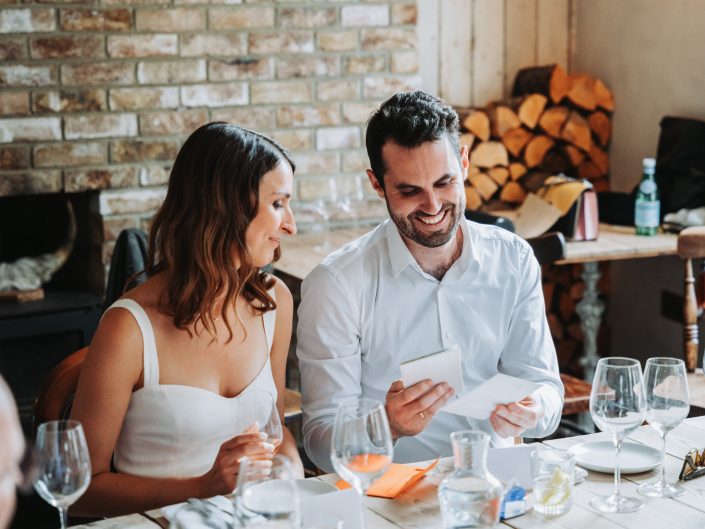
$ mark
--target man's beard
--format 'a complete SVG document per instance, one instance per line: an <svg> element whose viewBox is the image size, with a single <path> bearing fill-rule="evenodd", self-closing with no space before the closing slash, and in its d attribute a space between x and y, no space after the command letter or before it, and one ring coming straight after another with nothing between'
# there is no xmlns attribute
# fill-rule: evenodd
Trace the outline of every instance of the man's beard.
<svg viewBox="0 0 705 529"><path fill-rule="evenodd" d="M445 215L450 216L451 220L449 227L445 230L429 233L424 233L417 229L414 223L414 219L424 217L428 217L431 215L423 215L416 212L404 217L396 215L390 210L388 202L387 207L391 218L399 231L407 238L425 247L434 248L441 246L449 242L455 234L460 222L461 214L461 210L455 203L447 202L442 206L441 211L445 211ZM445 217L441 222L445 222Z"/></svg>

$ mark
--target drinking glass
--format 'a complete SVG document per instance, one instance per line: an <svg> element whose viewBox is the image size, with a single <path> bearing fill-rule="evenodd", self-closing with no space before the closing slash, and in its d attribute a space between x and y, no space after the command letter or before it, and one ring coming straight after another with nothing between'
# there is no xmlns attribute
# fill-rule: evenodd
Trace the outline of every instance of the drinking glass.
<svg viewBox="0 0 705 529"><path fill-rule="evenodd" d="M638 487L638 492L644 496L655 497L676 497L685 493L685 489L677 484L667 482L665 476L666 435L686 418L689 412L689 397L686 370L683 360L661 357L647 359L644 375L644 380L646 395L646 421L661 435L662 445L660 475L657 481L643 484Z"/></svg>
<svg viewBox="0 0 705 529"><path fill-rule="evenodd" d="M530 455L534 486L533 492L535 503L533 509L547 517L559 516L569 511L572 505L572 491L574 480L575 456L566 450L552 449L539 449L532 451Z"/></svg>
<svg viewBox="0 0 705 529"><path fill-rule="evenodd" d="M624 438L641 425L645 418L646 402L641 366L637 360L618 357L607 357L599 360L597 365L590 397L590 411L592 419L599 429L611 433L616 452L614 479L614 494L605 497L599 496L592 499L589 504L597 510L603 512L633 512L643 507L643 503L637 498L621 496L619 488L620 484L620 453Z"/></svg>
<svg viewBox="0 0 705 529"><path fill-rule="evenodd" d="M343 529L344 525L342 519L336 514L324 512L302 512L301 517L301 524L299 529Z"/></svg>
<svg viewBox="0 0 705 529"><path fill-rule="evenodd" d="M384 405L375 399L361 398L351 403L340 403L337 409L333 430L331 449L331 461L338 474L355 488L364 501L368 489L372 482L384 473L391 464L393 453L392 437Z"/></svg>
<svg viewBox="0 0 705 529"><path fill-rule="evenodd" d="M268 391L256 389L248 390L239 397L238 404L238 421L244 429L256 421L259 426L259 430L267 435L267 441L277 447L279 447L283 439L283 431L279 413L274 396Z"/></svg>
<svg viewBox="0 0 705 529"><path fill-rule="evenodd" d="M260 524L264 521L276 521L276 526L289 527L296 527L298 523L298 496L297 487L293 477L291 461L286 456L276 455L270 460L257 460L246 457L241 458L234 501L235 516L240 525L251 526ZM274 526L268 522L267 527Z"/></svg>
<svg viewBox="0 0 705 529"><path fill-rule="evenodd" d="M91 468L90 459L83 429L78 421L51 421L40 425L37 432L36 445L36 453L38 464L38 476L34 486L38 494L51 505L58 509L60 517L61 529L65 529L67 525L67 510L85 491L90 483L91 475Z"/></svg>

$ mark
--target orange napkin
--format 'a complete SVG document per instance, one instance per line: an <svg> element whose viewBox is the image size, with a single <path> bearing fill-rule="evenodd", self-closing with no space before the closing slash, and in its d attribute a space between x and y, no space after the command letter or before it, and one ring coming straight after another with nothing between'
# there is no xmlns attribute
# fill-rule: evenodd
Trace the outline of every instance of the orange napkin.
<svg viewBox="0 0 705 529"><path fill-rule="evenodd" d="M439 459L434 460L427 468L410 465L392 463L389 469L379 478L372 484L368 490L368 495L377 497L388 498L394 498L403 491L414 484L437 465ZM342 479L336 483L336 487L343 490L352 486Z"/></svg>

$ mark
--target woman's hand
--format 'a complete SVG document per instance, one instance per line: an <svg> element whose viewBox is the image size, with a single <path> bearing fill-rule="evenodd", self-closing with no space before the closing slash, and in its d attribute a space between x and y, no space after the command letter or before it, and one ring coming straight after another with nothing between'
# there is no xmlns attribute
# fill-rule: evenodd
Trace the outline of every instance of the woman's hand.
<svg viewBox="0 0 705 529"><path fill-rule="evenodd" d="M200 478L202 485L202 497L209 497L217 495L232 493L235 488L241 460L244 457L260 460L263 465L271 465L271 461L275 448L271 443L266 442L267 434L258 431L258 426L254 423L241 434L236 436L222 444L211 469Z"/></svg>

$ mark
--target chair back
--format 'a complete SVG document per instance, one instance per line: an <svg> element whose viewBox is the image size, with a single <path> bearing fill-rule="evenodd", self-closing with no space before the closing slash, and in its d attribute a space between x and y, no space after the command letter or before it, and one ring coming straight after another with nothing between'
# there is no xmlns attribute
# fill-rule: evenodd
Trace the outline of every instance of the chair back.
<svg viewBox="0 0 705 529"><path fill-rule="evenodd" d="M88 347L84 347L68 356L56 366L52 370L45 378L33 406L32 421L35 434L40 423L55 420L63 420L69 418L81 370L87 354Z"/></svg>
<svg viewBox="0 0 705 529"><path fill-rule="evenodd" d="M121 230L112 254L108 280L105 297L104 311L126 291L140 284L146 280L146 275L142 274L136 277L132 276L145 270L147 265L147 235L143 230L134 228Z"/></svg>

